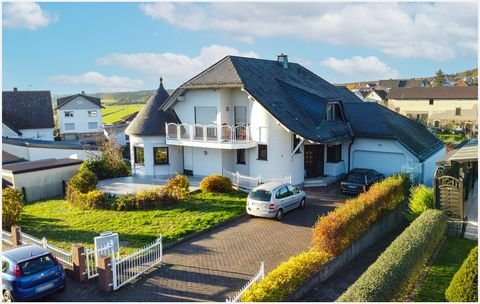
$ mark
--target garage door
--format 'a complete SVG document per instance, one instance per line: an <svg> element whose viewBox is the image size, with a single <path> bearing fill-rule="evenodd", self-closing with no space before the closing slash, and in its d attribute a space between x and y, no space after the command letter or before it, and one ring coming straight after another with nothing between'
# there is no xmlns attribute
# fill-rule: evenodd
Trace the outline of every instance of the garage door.
<svg viewBox="0 0 480 304"><path fill-rule="evenodd" d="M356 150L353 154L353 166L350 168L364 168L373 169L385 175L389 175L400 172L402 167L406 162L406 158L404 154L398 153L391 153L371 151Z"/></svg>

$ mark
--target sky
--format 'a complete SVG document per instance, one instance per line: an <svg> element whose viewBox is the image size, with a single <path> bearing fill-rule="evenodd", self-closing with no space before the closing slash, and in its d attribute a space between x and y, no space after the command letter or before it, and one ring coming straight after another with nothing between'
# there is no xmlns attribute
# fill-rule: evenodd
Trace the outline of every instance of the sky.
<svg viewBox="0 0 480 304"><path fill-rule="evenodd" d="M233 55L275 60L279 53L287 54L289 61L301 64L331 83L341 83L382 79L432 76L439 68L448 74L478 67L478 7L476 3L417 2L359 3L340 2L334 3L237 3L233 2L191 3L167 2L145 3L120 3L4 2L2 8L2 90L49 90L55 94L130 91L158 88L159 77L163 77L165 88L173 89L227 55Z"/></svg>

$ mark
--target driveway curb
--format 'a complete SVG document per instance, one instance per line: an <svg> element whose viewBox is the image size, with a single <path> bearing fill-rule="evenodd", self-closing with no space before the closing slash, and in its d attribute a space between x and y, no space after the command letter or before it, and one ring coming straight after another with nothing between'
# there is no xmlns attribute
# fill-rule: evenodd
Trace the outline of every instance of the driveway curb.
<svg viewBox="0 0 480 304"><path fill-rule="evenodd" d="M239 219L243 218L247 218L247 214L245 212L243 213L235 216L222 222L216 224L204 230L196 232L172 243L163 246L163 250L164 254L165 252L173 249L173 248L194 238L200 236L218 228L220 228L229 224Z"/></svg>

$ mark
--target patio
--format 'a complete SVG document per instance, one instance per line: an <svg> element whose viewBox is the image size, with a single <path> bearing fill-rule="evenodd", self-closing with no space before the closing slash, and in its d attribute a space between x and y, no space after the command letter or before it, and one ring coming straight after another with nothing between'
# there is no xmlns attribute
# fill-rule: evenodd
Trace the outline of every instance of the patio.
<svg viewBox="0 0 480 304"><path fill-rule="evenodd" d="M141 176L135 175L133 176L125 177L108 179L102 180L98 182L97 186L102 192L109 193L113 195L124 195L130 193L135 193L147 189L159 186L165 185L167 180L174 176ZM189 176L190 188L189 188L191 192L198 190L201 179L202 178Z"/></svg>

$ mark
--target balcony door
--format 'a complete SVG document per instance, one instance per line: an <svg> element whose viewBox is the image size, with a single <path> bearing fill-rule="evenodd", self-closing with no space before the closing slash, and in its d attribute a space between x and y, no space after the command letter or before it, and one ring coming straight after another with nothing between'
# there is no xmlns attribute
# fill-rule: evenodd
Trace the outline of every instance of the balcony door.
<svg viewBox="0 0 480 304"><path fill-rule="evenodd" d="M246 136L247 116L247 107L245 106L235 106L234 109L234 116L235 132L235 136L236 140L246 140Z"/></svg>
<svg viewBox="0 0 480 304"><path fill-rule="evenodd" d="M217 125L217 107L195 107L195 124L206 125ZM206 134L208 139L217 139L217 127L207 127ZM196 126L195 131L194 138L201 140L204 138L204 128Z"/></svg>

